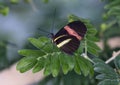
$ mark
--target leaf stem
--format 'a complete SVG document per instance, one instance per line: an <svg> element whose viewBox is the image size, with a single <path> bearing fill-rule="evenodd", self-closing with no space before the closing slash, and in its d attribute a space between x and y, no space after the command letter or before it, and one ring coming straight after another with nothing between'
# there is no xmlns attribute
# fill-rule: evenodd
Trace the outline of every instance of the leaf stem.
<svg viewBox="0 0 120 85"><path fill-rule="evenodd" d="M86 34L85 37L85 55L87 55L87 43Z"/></svg>
<svg viewBox="0 0 120 85"><path fill-rule="evenodd" d="M81 56L82 56L86 59L93 63L94 64L93 60L92 60L84 53L82 53Z"/></svg>
<svg viewBox="0 0 120 85"><path fill-rule="evenodd" d="M81 56L82 56L86 59L93 63L94 63L93 60L90 59L87 54L87 39L85 34L85 53L82 53Z"/></svg>
<svg viewBox="0 0 120 85"><path fill-rule="evenodd" d="M111 61L115 59L119 54L120 56L120 50L116 52L115 51L113 52L112 57L105 61L106 64L110 63Z"/></svg>

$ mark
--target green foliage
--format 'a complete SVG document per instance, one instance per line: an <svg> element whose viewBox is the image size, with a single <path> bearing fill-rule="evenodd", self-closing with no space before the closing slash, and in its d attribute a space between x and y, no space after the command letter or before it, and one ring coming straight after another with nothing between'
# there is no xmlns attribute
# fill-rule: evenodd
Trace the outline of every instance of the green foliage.
<svg viewBox="0 0 120 85"><path fill-rule="evenodd" d="M103 15L103 17L104 21L101 24L100 28L101 28L99 33L100 35L103 39L104 50L103 51L101 54L101 58L105 59L106 57L106 59L110 57L108 56L112 56L112 52L116 50L114 49L110 49L108 45L107 44L107 40L111 38L112 37L120 36L120 17L119 19L120 15L120 0L109 0L107 4L104 7L106 11L105 12ZM95 62L95 71L99 73L101 73L95 77L100 80L102 81L97 85L119 85L120 83L120 77L119 66L119 62L120 60L118 55L115 60L108 65L103 62L102 60L96 59ZM115 51L119 50L119 46L118 49Z"/></svg>
<svg viewBox="0 0 120 85"><path fill-rule="evenodd" d="M68 74L68 72L74 70L78 74L84 74L84 76L86 76L90 74L92 76L94 73L92 64L87 60L81 56L79 55L83 53L84 49L94 55L97 55L97 53L100 49L99 48L94 42L99 40L94 36L96 34L96 30L93 27L89 22L88 20L83 19L83 20L87 26L88 28L89 26L85 39L81 41L81 45L77 52L76 50L76 52L75 55L71 56L66 54L62 52L55 46L50 42L52 41L48 39L50 38L43 37L37 38L39 39L33 38L29 38L30 43L34 45L38 50L32 50L28 49L20 50L19 53L20 54L27 57L25 57L18 62L17 66L17 70L21 71L19 72L24 72L29 70L29 69L33 68L33 73L34 73L38 72L44 68L44 73L46 76L52 74L55 78L61 71L62 70L64 74ZM76 18L77 17L73 15L69 15L73 17L72 18L71 20ZM89 34L92 38L93 36L93 39L89 39ZM80 21L80 18L79 19ZM86 48L88 49L85 49Z"/></svg>
<svg viewBox="0 0 120 85"><path fill-rule="evenodd" d="M34 73L38 72L44 68L45 58L43 57L44 58L39 58L38 62L36 64L33 69L33 73Z"/></svg>
<svg viewBox="0 0 120 85"><path fill-rule="evenodd" d="M108 17L112 15L116 16L116 17L120 16L120 1L118 0L114 0L116 1L109 1L111 2L104 7L104 8L108 10L106 14L107 14Z"/></svg>
<svg viewBox="0 0 120 85"><path fill-rule="evenodd" d="M48 0L41 0L45 3L48 3L50 1Z"/></svg>
<svg viewBox="0 0 120 85"><path fill-rule="evenodd" d="M79 69L76 69L76 72L81 72L79 74L82 72L86 77L89 73L91 76L94 74L92 65L89 61L84 59L85 58L80 57L80 58L76 56L75 59L77 64L78 64L79 68ZM77 66L76 67L78 68ZM88 66L89 66L89 67L88 68Z"/></svg>
<svg viewBox="0 0 120 85"><path fill-rule="evenodd" d="M62 69L64 74L66 74L73 69L74 69L76 73L81 74L81 71L86 77L88 74L93 75L93 68L91 63L87 60L80 56L76 54L75 56L70 56L61 52L55 47L53 47L50 46L52 46L52 43L46 44L44 43L49 42L49 39L45 37L41 37L37 39L33 38L30 38L29 41L40 50L32 50L28 49L20 50L19 53L20 54L27 57L22 58L17 65L17 70L21 71L19 72L24 72L30 70L32 67L34 73L39 71L43 69L44 67L44 73L46 76L52 74L54 77L58 75L60 71L60 69ZM49 49L46 49L44 47L44 46L46 47L51 47ZM53 51L53 49L54 48L54 50L57 50L55 51ZM78 62L77 63L77 64L74 63ZM37 43L40 42L39 44ZM78 69L75 68L80 68ZM42 40L42 44L41 42ZM40 47L41 45L41 49ZM45 50L43 50L44 48ZM49 53L48 51L49 50Z"/></svg>
<svg viewBox="0 0 120 85"><path fill-rule="evenodd" d="M0 14L4 15L5 17L9 12L9 7L8 7L4 5L2 4L4 3L0 3Z"/></svg>
<svg viewBox="0 0 120 85"><path fill-rule="evenodd" d="M98 85L119 85L120 83L120 74L116 73L114 69L108 65L103 62L102 60L98 59L94 59L94 63L95 61L94 65L94 69L97 73L101 73L97 75L96 78L103 81L101 81L101 83L100 81ZM117 62L120 61L120 60L116 61L115 59L115 63L119 63Z"/></svg>
<svg viewBox="0 0 120 85"><path fill-rule="evenodd" d="M120 1L118 0L110 0L112 1L108 1L110 2L104 6L106 7L103 7L107 10L106 13L103 14L103 19L106 20L107 20L107 21L101 24L101 32L104 32L108 29L112 28L113 29L117 28L118 30L120 27ZM112 32L114 32L113 30ZM117 32L118 32L118 31L117 30ZM109 35L108 34L108 36L109 36Z"/></svg>
<svg viewBox="0 0 120 85"><path fill-rule="evenodd" d="M19 2L19 0L10 0L10 3L14 4L18 4Z"/></svg>
<svg viewBox="0 0 120 85"><path fill-rule="evenodd" d="M49 83L52 85L62 85L60 84L65 85L97 85L97 83L94 79L89 77L85 77L82 75L78 75L73 71L69 72L67 75L63 75L62 73L56 77L54 78L53 79L52 75L46 77L41 81L40 81L38 85L47 85Z"/></svg>
<svg viewBox="0 0 120 85"><path fill-rule="evenodd" d="M110 48L110 46L108 44L108 40L114 37L119 37L120 35L120 17L119 19L120 15L116 14L113 14L108 11L112 10L113 11L114 7L119 7L120 3L120 1L118 0L109 0L104 7L105 9L105 13L103 15L103 19L104 19L102 23L101 24L100 28L99 35L103 41L103 45L104 49L102 53L100 54L101 58L105 60L109 58L109 56L112 56L112 52L114 51L118 51L120 48L120 47ZM116 12L112 12L114 13L117 12L115 13L120 13L119 11L114 10Z"/></svg>
<svg viewBox="0 0 120 85"><path fill-rule="evenodd" d="M36 64L37 60L35 56L27 56L29 57L25 57L21 59L17 65L17 70L20 70L21 73L25 72L29 70Z"/></svg>
<svg viewBox="0 0 120 85"><path fill-rule="evenodd" d="M40 50L35 50L26 49L18 51L19 54L25 56L35 56L36 57L43 56L45 53Z"/></svg>
<svg viewBox="0 0 120 85"><path fill-rule="evenodd" d="M115 66L118 73L120 74L120 55L118 55L114 61Z"/></svg>

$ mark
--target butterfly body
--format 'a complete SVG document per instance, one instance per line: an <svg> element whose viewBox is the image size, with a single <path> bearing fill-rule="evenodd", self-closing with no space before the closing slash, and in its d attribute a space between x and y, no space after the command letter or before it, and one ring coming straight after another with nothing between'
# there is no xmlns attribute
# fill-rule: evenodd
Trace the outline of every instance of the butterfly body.
<svg viewBox="0 0 120 85"><path fill-rule="evenodd" d="M72 54L79 48L80 42L83 38L86 33L87 29L85 25L80 21L74 21L70 23L65 26L54 35L53 36L52 40L53 38L53 44L54 42L57 46L59 48L64 52L71 55Z"/></svg>

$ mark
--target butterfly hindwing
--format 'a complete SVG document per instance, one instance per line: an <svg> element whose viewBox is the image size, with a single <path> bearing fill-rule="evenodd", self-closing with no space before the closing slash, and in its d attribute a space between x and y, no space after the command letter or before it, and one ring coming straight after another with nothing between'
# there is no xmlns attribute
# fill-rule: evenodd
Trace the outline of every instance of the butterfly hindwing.
<svg viewBox="0 0 120 85"><path fill-rule="evenodd" d="M60 35L63 36L58 38L58 39L54 41L58 48L59 48L64 52L68 54L73 54L78 48L80 44L80 42L76 37L69 35L71 36L67 35Z"/></svg>
<svg viewBox="0 0 120 85"><path fill-rule="evenodd" d="M64 45L60 48L61 50L68 54L72 54L79 48L80 42L76 37L72 36L71 39L71 41Z"/></svg>

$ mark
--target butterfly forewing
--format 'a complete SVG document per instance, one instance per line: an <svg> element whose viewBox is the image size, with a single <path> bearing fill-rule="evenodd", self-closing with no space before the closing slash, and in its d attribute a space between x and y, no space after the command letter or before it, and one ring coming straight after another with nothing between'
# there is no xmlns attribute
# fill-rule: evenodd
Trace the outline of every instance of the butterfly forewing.
<svg viewBox="0 0 120 85"><path fill-rule="evenodd" d="M87 29L85 25L83 25L85 24L80 21L75 21L68 24L68 26L76 32L82 37L84 37L84 36L86 33Z"/></svg>

